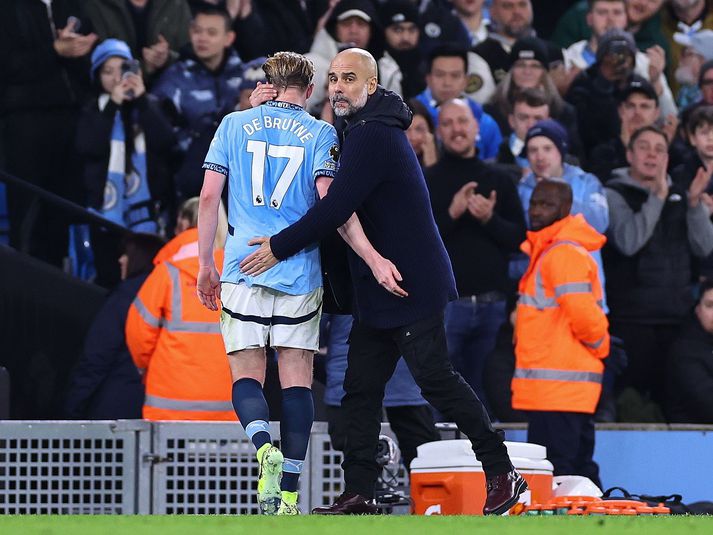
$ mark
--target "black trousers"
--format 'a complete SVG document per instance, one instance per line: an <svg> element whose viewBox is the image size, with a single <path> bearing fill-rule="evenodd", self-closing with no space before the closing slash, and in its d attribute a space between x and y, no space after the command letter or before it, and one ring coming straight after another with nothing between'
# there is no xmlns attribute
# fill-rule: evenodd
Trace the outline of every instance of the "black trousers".
<svg viewBox="0 0 713 535"><path fill-rule="evenodd" d="M386 415L393 431L396 436L403 461L407 470L417 453L417 447L425 443L440 440L440 436L435 427L435 422L429 405L404 405L400 406L385 407ZM344 452L349 422L344 416L341 406L327 406L328 430L333 449Z"/></svg>
<svg viewBox="0 0 713 535"><path fill-rule="evenodd" d="M378 474L378 467L375 459L381 420L381 411L385 385L393 373L399 356L403 357L427 401L450 420L472 441L474 451L488 477L508 472L512 467L503 441L504 433L494 430L484 407L471 388L453 369L448 358L443 313L405 326L391 329L372 328L355 321L351 332L342 408L348 425L343 464L346 491L372 497Z"/></svg>
<svg viewBox="0 0 713 535"><path fill-rule="evenodd" d="M593 459L595 439L595 431L594 418L592 414L565 412L535 411L527 411L529 424L527 438L528 442L542 445L547 448L547 458L554 466L554 475L578 475L587 477L600 488L602 488L599 476L599 468Z"/></svg>

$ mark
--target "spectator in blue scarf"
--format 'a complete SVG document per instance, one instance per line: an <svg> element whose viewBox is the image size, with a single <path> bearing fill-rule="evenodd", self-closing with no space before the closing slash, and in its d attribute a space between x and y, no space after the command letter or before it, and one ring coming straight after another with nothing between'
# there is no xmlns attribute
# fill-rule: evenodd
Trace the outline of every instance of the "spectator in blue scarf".
<svg viewBox="0 0 713 535"><path fill-rule="evenodd" d="M170 182L167 170L167 155L174 143L171 126L154 101L147 95L138 62L134 61L127 43L114 39L106 39L93 51L90 74L96 93L82 111L79 121L76 143L77 150L83 161L83 175L88 207L113 222L137 232L157 233L158 229L156 215L157 204L162 210L172 198ZM92 232L92 245L95 256L98 284L113 286L120 278L115 264L116 240L99 230Z"/></svg>

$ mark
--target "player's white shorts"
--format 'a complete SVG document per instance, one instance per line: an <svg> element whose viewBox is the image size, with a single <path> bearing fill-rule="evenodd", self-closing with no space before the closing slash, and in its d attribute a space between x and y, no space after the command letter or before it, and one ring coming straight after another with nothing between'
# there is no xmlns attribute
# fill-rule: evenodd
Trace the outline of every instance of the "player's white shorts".
<svg viewBox="0 0 713 535"><path fill-rule="evenodd" d="M293 348L317 351L319 346L319 326L321 317L323 289L320 287L307 294L299 295L292 295L266 287L222 282L221 289L222 312L221 317L221 331L227 353L243 350L268 346L275 347Z"/></svg>

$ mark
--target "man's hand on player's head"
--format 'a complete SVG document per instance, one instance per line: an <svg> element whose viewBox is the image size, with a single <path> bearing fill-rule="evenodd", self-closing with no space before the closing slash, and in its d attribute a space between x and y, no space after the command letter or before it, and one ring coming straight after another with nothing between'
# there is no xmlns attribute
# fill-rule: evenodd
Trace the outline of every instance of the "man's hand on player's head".
<svg viewBox="0 0 713 535"><path fill-rule="evenodd" d="M207 266L202 266L199 268L196 291L199 300L207 309L215 311L219 310L218 301L220 299L221 289L220 276L214 264Z"/></svg>
<svg viewBox="0 0 713 535"><path fill-rule="evenodd" d="M277 91L272 84L258 82L256 87L250 95L249 100L251 107L255 108L263 103L274 99L277 95Z"/></svg>
<svg viewBox="0 0 713 535"><path fill-rule="evenodd" d="M266 271L278 263L279 261L273 254L271 250L269 237L252 238L247 244L251 246L256 245L260 245L259 249L247 256L240 264L240 270L244 273L251 276L256 276Z"/></svg>
<svg viewBox="0 0 713 535"><path fill-rule="evenodd" d="M389 260L377 254L375 258L369 260L368 264L371 270L373 275L379 284L386 290L399 297L407 297L408 293L397 284L403 280L401 274L393 263Z"/></svg>

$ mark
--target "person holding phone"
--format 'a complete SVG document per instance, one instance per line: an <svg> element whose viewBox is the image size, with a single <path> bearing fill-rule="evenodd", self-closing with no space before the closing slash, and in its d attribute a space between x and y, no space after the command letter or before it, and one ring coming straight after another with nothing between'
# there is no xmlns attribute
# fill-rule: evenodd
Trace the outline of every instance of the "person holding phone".
<svg viewBox="0 0 713 535"><path fill-rule="evenodd" d="M637 81L642 83L649 83L635 72L637 52L636 44L632 35L621 29L614 28L605 32L599 39L594 63L577 75L564 98L576 108L580 138L586 150L584 165L592 161L592 149L597 146L619 136L621 124L617 109L618 103L622 101L625 92L632 82Z"/></svg>
<svg viewBox="0 0 713 535"><path fill-rule="evenodd" d="M138 232L157 233L156 205L167 205L172 196L167 156L173 145L172 126L162 114L153 98L147 95L139 64L134 60L127 44L115 39L107 39L97 46L91 56L91 77L95 94L83 109L79 121L76 143L76 149L82 159L84 184L88 206L109 220ZM97 270L97 283L112 287L119 279L114 257L116 244L112 238L98 230L92 230L92 244Z"/></svg>
<svg viewBox="0 0 713 535"><path fill-rule="evenodd" d="M49 2L18 0L2 1L0 20L0 72L2 128L0 132L0 144L3 148L4 171L63 197L76 201L80 190L73 147L79 112L88 88L87 73L89 55L97 39L89 22L83 18L83 3L78 0L56 0ZM60 267L67 254L68 220L35 197L17 188L8 188L7 197L10 246Z"/></svg>

